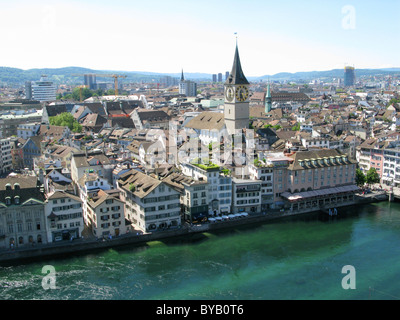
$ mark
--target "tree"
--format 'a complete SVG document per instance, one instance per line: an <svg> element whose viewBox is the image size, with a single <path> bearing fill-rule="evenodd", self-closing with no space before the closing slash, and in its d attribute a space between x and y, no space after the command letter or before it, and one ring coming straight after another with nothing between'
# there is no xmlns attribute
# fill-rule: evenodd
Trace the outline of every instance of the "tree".
<svg viewBox="0 0 400 320"><path fill-rule="evenodd" d="M378 173L377 172L375 168L372 167L367 171L366 176L366 182L369 184L379 183L380 182L380 178Z"/></svg>
<svg viewBox="0 0 400 320"><path fill-rule="evenodd" d="M363 172L358 168L356 170L355 180L358 187L359 185L359 187L364 185L366 181L366 178Z"/></svg>
<svg viewBox="0 0 400 320"><path fill-rule="evenodd" d="M65 112L53 117L49 117L49 121L50 125L61 126L67 126L70 130L74 132L78 132L78 133L82 131L82 127L75 119L71 113Z"/></svg>
<svg viewBox="0 0 400 320"><path fill-rule="evenodd" d="M299 131L300 129L300 123L298 122L299 123L295 123L297 124L292 127L292 131Z"/></svg>

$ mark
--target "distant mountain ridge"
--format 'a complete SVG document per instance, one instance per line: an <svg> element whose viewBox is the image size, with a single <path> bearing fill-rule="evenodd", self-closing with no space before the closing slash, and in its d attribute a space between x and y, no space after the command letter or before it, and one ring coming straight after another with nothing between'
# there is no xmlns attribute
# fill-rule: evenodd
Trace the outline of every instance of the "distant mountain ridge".
<svg viewBox="0 0 400 320"><path fill-rule="evenodd" d="M83 84L83 77L78 77L72 75L74 74L83 74L87 73L106 74L114 73L126 75L128 78L121 80L128 82L160 82L162 77L169 76L180 79L181 73L162 73L139 71L96 70L87 68L73 67L53 68L38 68L26 70L9 67L0 67L0 83L11 84L23 84L27 81L38 81L43 74L47 75L49 79L57 84ZM272 80L309 80L319 78L343 78L344 69L332 69L334 70L322 71L296 72L296 73L283 72L272 75L266 75L258 77L248 77L249 81ZM395 74L400 74L400 68L385 68L381 69L356 69L356 76L384 74L382 75ZM185 79L197 81L212 81L212 74L202 73L188 73L184 72ZM112 78L104 78L98 77L97 81L112 82Z"/></svg>

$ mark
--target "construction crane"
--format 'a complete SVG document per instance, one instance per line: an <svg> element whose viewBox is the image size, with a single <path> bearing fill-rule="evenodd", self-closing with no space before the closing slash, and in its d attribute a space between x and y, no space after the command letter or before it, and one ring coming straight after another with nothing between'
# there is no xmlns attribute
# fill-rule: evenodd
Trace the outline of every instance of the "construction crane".
<svg viewBox="0 0 400 320"><path fill-rule="evenodd" d="M84 76L89 75L99 77L110 77L114 78L115 95L118 96L118 78L124 78L128 77L126 75L110 74L91 74L87 73L89 74L72 74L72 76Z"/></svg>
<svg viewBox="0 0 400 320"><path fill-rule="evenodd" d="M82 90L83 88L87 88L87 85L83 85L76 87L79 88L80 96L80 102L82 102Z"/></svg>

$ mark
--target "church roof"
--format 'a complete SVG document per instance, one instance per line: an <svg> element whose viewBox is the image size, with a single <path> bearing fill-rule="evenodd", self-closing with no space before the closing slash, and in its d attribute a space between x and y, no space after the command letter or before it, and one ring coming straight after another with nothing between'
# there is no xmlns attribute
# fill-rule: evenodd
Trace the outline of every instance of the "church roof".
<svg viewBox="0 0 400 320"><path fill-rule="evenodd" d="M239 55L238 48L237 44L236 46L234 60L231 72L225 83L225 84L229 85L230 84L249 84L249 83L244 74L242 70Z"/></svg>
<svg viewBox="0 0 400 320"><path fill-rule="evenodd" d="M225 124L224 118L224 114L219 112L208 111L204 111L189 121L185 126L186 128L190 128L199 130L203 129L206 130L210 130L214 129L218 130L222 130Z"/></svg>

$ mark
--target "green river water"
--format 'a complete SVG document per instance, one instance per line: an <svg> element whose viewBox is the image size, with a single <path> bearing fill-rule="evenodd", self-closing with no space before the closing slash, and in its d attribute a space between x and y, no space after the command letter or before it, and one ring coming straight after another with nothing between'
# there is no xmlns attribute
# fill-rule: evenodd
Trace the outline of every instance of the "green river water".
<svg viewBox="0 0 400 320"><path fill-rule="evenodd" d="M331 219L315 214L307 214L294 218L287 218L262 224L237 228L233 230L199 234L189 239L184 238L150 242L143 246L134 246L107 250L99 253L74 256L28 264L0 267L0 299L93 300L107 299L112 300L159 300L163 299L186 300L198 299L213 300L280 300L309 299L314 300L337 299L343 300L354 299L365 300L400 299L400 203L381 202L338 211L341 218ZM41 271L44 265L53 265L55 272L56 288L45 290L42 286L42 280L46 274ZM341 272L344 265L352 265L355 270L355 289L342 289L342 279L347 275Z"/></svg>

